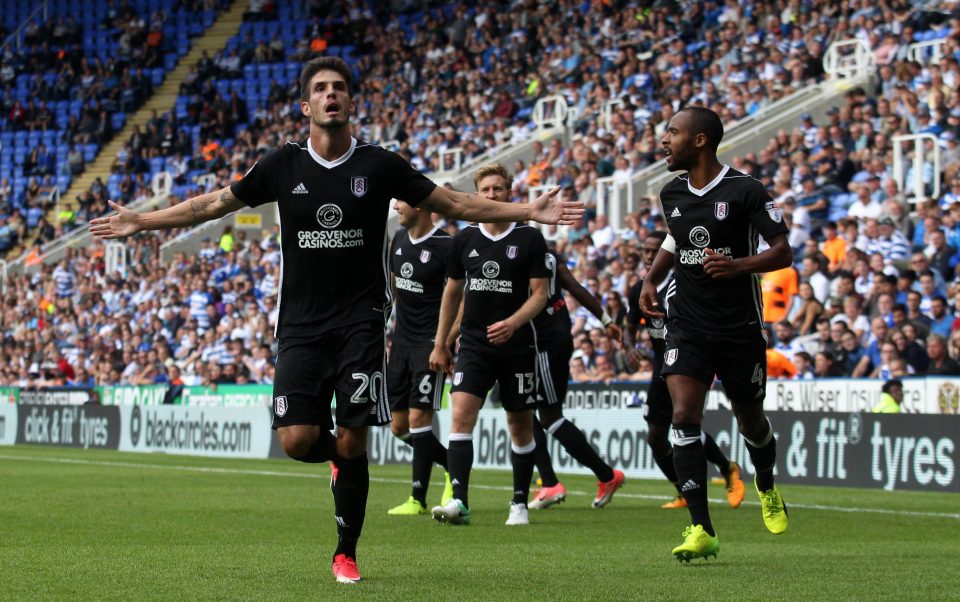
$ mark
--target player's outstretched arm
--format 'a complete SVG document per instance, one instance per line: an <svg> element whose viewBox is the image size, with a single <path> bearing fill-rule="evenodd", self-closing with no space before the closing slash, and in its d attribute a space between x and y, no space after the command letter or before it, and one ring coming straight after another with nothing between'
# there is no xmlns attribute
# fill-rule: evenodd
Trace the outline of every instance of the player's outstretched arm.
<svg viewBox="0 0 960 602"><path fill-rule="evenodd" d="M675 241L669 234L662 244L658 253L650 269L645 276L639 299L639 306L643 313L651 317L662 318L666 316L660 306L657 292L657 287L667 275L674 262Z"/></svg>
<svg viewBox="0 0 960 602"><path fill-rule="evenodd" d="M464 280L448 278L443 293L438 321L438 327L434 343L434 348L429 357L428 362L431 370L442 371L451 375L454 363L450 351L450 347L447 343L460 308L463 295Z"/></svg>
<svg viewBox="0 0 960 602"><path fill-rule="evenodd" d="M545 308L548 297L548 278L530 278L530 295L521 307L508 318L490 325L487 329L488 340L495 345L503 344L510 340L516 331L528 323Z"/></svg>
<svg viewBox="0 0 960 602"><path fill-rule="evenodd" d="M124 238L145 230L159 230L191 226L222 217L246 206L235 197L229 187L220 190L196 196L171 207L139 214L111 201L107 203L117 212L113 215L97 218L89 222L89 230L92 235L105 239L113 239Z"/></svg>
<svg viewBox="0 0 960 602"><path fill-rule="evenodd" d="M545 224L573 225L578 222L584 213L583 202L570 202L560 201L557 197L560 187L556 188L540 196L531 203L507 203L492 201L477 194L454 191L438 185L429 196L421 202L421 206L452 219L477 222L507 222L534 221Z"/></svg>
<svg viewBox="0 0 960 602"><path fill-rule="evenodd" d="M562 263L558 263L557 270L558 281L561 287L566 290L585 308L601 321L609 338L617 343L622 343L623 332L613 321L611 317L602 307L599 301L585 288L576 280L568 268Z"/></svg>
<svg viewBox="0 0 960 602"><path fill-rule="evenodd" d="M772 272L792 265L793 256L792 250L788 243L786 234L780 234L768 240L769 248L761 253L754 255L734 259L714 251L709 248L704 249L706 255L704 259L703 268L706 273L715 278L732 278L743 274Z"/></svg>

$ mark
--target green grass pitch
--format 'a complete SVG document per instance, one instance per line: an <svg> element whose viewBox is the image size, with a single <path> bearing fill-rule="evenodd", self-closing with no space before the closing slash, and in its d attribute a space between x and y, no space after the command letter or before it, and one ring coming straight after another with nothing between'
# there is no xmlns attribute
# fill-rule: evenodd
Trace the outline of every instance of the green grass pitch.
<svg viewBox="0 0 960 602"><path fill-rule="evenodd" d="M329 567L335 536L328 468L285 461L245 461L31 447L0 447L0 598L33 600L114 599L326 600L334 599L417 600L592 600L957 599L960 595L960 510L957 495L789 486L782 489L790 511L790 529L777 537L764 530L753 490L738 511L726 507L720 487L711 487L713 515L721 543L720 559L680 564L669 555L688 519L686 512L658 509L672 491L666 482L630 480L605 510L590 508L595 483L584 477L563 478L572 495L560 507L531 513L530 527L505 527L511 484L509 472L474 471L471 495L474 524L469 527L439 526L428 517L388 517L385 510L408 497L409 467L372 467L370 501L358 560L365 581L353 587L334 583ZM436 469L429 499L439 498L441 473Z"/></svg>

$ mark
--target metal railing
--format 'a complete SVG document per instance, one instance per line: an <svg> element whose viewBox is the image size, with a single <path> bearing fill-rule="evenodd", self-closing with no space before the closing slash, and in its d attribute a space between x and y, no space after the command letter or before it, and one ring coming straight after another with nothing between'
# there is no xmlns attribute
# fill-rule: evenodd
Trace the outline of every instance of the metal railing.
<svg viewBox="0 0 960 602"><path fill-rule="evenodd" d="M831 43L824 56L823 63L824 71L833 79L848 79L871 74L875 71L876 65L875 55L868 43L860 39L848 39Z"/></svg>
<svg viewBox="0 0 960 602"><path fill-rule="evenodd" d="M576 110L568 106L564 97L559 95L545 97L538 100L531 115L531 119L537 126L528 139L521 142L526 143L538 138L538 133L549 131L565 132L567 127L571 127L578 114ZM452 147L439 152L439 170L435 175L438 180L448 180L465 172L471 172L481 166L495 161L499 155L516 147L518 143L514 141L509 141L489 149L477 156L464 161L462 147ZM452 167L447 170L447 157L453 157Z"/></svg>
<svg viewBox="0 0 960 602"><path fill-rule="evenodd" d="M65 253L68 248L74 248L86 246L92 238L85 224L41 247L42 257L44 261L51 259L56 260ZM132 210L140 211L158 208L160 204L166 201L172 190L173 178L169 172L159 172L152 177L151 184L151 191L154 196L138 201L132 202L126 207ZM216 183L216 176L211 173L196 177L195 183L204 186L204 191L209 192ZM10 269L17 273L24 273L28 267L25 263L27 252L9 263Z"/></svg>
<svg viewBox="0 0 960 602"><path fill-rule="evenodd" d="M634 189L630 180L612 176L596 179L597 191L597 215L606 215L608 223L616 229L620 229L623 223L624 208L627 215L633 212L635 207L634 198Z"/></svg>
<svg viewBox="0 0 960 602"><path fill-rule="evenodd" d="M615 108L623 105L623 101L620 99L613 99L604 102L601 112L602 118L602 122L605 128L609 133L612 129L612 118Z"/></svg>
<svg viewBox="0 0 960 602"><path fill-rule="evenodd" d="M905 198L912 204L920 203L931 197L935 199L940 197L941 184L940 180L941 168L941 153L938 138L932 134L924 133L923 134L901 135L892 138L894 155L893 160L893 176L900 192L904 193ZM927 195L927 184L924 180L924 175L928 145L932 156L932 168L931 195ZM907 182L907 163L904 159L904 147L911 143L913 148L910 166L911 181Z"/></svg>
<svg viewBox="0 0 960 602"><path fill-rule="evenodd" d="M942 51L947 38L940 38L938 39L913 43L908 46L906 56L907 61L918 63L922 65L938 63L943 55Z"/></svg>
<svg viewBox="0 0 960 602"><path fill-rule="evenodd" d="M38 14L42 13L43 20L46 21L48 17L47 10L47 1L45 0L23 21L24 22L5 39L0 47L5 47L13 41L15 45L15 49L20 50L22 47L23 35L23 31L26 27Z"/></svg>
<svg viewBox="0 0 960 602"><path fill-rule="evenodd" d="M114 241L105 242L104 249L105 270L107 275L111 275L119 272L124 279L127 275L127 263L126 246L122 243Z"/></svg>

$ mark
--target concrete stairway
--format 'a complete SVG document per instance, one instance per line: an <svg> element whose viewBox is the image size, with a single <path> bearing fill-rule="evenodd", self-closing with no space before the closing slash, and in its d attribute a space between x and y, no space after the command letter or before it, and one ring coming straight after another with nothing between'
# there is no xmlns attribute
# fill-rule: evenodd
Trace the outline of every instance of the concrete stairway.
<svg viewBox="0 0 960 602"><path fill-rule="evenodd" d="M105 183L117 154L131 137L134 127L139 126L143 131L154 109L159 114L174 111L180 85L192 66L197 64L205 51L212 57L215 52L225 47L228 40L239 33L243 14L248 9L248 3L244 0L232 0L231 6L219 16L205 34L192 40L191 49L166 76L161 85L156 88L153 94L136 113L130 115L124 126L100 151L95 160L87 165L85 171L71 183L70 187L61 197L60 203L75 203L75 197L86 192L99 176ZM47 218L50 223L55 223L60 206L52 209ZM29 248L29 241L22 248Z"/></svg>

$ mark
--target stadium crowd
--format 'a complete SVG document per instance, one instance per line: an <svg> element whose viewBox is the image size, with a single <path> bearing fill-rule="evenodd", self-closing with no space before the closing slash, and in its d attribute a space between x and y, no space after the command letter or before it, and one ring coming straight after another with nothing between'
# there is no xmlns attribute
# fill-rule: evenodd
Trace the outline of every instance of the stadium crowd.
<svg viewBox="0 0 960 602"><path fill-rule="evenodd" d="M513 166L515 199L526 198L530 186L558 185L592 209L580 226L544 231L579 281L600 299L617 324L625 326L627 290L644 274L637 249L648 233L665 227L656 199L645 198L619 229L596 213L597 178L612 176L625 180L661 158L657 141L674 111L690 103L710 105L729 125L822 76L822 54L831 41L855 36L870 41L879 61L876 89L855 89L819 123L806 114L796 128L778 133L761 152L736 157L730 165L762 180L784 213L797 266L763 277L770 377L869 376L887 378L916 374L960 374L960 153L956 144L960 131L960 18L936 19L904 2L839 4L814 0L736 3L658 2L644 10L625 3L521 3L525 10L500 11L494 6L453 5L451 10L424 12L417 20L370 5L345 11L338 3L318 4L307 41L282 51L299 60L332 46L353 46L359 75L357 137L381 143L392 141L418 169L438 171L438 150L462 145L468 158L530 135L530 109L541 96L561 93L576 110L575 134L569 148L558 140L534 145L534 158ZM141 235L128 242L129 276L105 274L102 246L71 250L68 259L30 276L9 276L3 296L4 361L0 381L10 385L271 382L279 264L276 232L255 240L241 231L207 243L201 253L160 266L157 251L166 234ZM241 94L220 95L213 83L252 62L271 62L281 50L267 43L233 62L228 52L204 58L180 89L190 100L186 117L155 114L144 131L137 131L114 163L123 203L147 197L151 160L161 158L180 185L190 187L189 172L214 172L220 186L237 179L262 152L306 135L295 82L273 82L263 102L249 107ZM574 381L636 380L650 377L650 363L630 367L620 343L606 339L599 321L569 297L577 352L571 362ZM892 175L892 136L909 133L933 133L942 147L942 190L939 198L908 199ZM45 224L45 240L107 212L108 185L98 181L59 224ZM941 60L923 65L905 60L907 45L929 30L946 39ZM0 238L24 234L24 218L15 211L0 222ZM621 100L607 128L599 108L609 99ZM922 173L929 185L935 168L929 163ZM196 141L185 132L199 125Z"/></svg>

